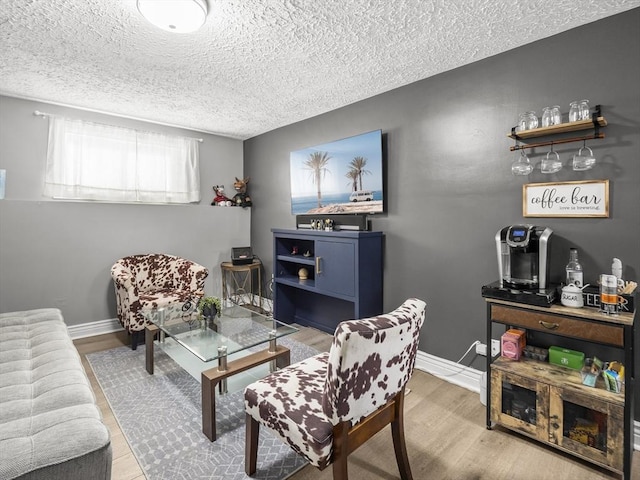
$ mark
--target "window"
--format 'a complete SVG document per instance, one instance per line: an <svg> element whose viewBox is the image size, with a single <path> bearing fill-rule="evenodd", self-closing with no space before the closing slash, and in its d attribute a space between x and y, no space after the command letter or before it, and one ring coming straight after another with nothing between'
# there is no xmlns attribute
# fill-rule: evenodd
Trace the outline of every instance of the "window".
<svg viewBox="0 0 640 480"><path fill-rule="evenodd" d="M55 198L121 202L162 203L187 203L200 201L199 160L198 140L93 123L49 115L49 132L44 194Z"/></svg>

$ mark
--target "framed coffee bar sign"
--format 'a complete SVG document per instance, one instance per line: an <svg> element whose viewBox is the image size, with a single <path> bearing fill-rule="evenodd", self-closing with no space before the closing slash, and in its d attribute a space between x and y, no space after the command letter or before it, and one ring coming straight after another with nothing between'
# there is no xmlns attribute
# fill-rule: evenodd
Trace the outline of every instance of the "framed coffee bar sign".
<svg viewBox="0 0 640 480"><path fill-rule="evenodd" d="M609 217L609 180L594 180L592 181L576 181L568 182L523 184L523 217Z"/></svg>

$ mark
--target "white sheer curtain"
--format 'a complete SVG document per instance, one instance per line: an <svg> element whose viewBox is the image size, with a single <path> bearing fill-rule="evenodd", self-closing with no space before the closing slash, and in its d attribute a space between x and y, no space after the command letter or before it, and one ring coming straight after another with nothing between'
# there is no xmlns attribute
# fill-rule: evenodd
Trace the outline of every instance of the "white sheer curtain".
<svg viewBox="0 0 640 480"><path fill-rule="evenodd" d="M48 149L45 180L45 195L56 198L122 202L163 203L187 203L200 201L199 152L197 139L172 136L64 118L52 115L49 119Z"/></svg>

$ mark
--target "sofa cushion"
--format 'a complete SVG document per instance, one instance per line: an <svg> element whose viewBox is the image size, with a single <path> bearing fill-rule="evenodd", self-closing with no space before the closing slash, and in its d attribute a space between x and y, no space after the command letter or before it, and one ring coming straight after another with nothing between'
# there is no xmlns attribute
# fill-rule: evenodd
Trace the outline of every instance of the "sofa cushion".
<svg viewBox="0 0 640 480"><path fill-rule="evenodd" d="M110 440L108 430L102 422L100 413L79 356L69 336L60 311L56 309L40 309L28 311L0 314L0 479L12 479L40 469L53 466L89 455L100 450L108 449L109 465L94 466L95 478L100 478L100 470L110 469Z"/></svg>

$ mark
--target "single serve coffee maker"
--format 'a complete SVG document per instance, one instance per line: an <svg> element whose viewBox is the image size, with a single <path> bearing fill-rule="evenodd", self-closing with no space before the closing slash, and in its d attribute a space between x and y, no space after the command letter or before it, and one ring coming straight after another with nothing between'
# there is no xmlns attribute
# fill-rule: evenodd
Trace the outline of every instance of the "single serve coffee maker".
<svg viewBox="0 0 640 480"><path fill-rule="evenodd" d="M498 231L495 236L499 277L498 281L482 287L483 296L545 306L550 305L554 300L556 295L555 288L550 288L549 279L550 238L553 232L547 227L524 224L507 226Z"/></svg>
<svg viewBox="0 0 640 480"><path fill-rule="evenodd" d="M544 289L548 286L549 254L549 240L553 232L550 228L531 225L511 225L499 230L495 236L500 280L503 286L518 289L533 290Z"/></svg>

